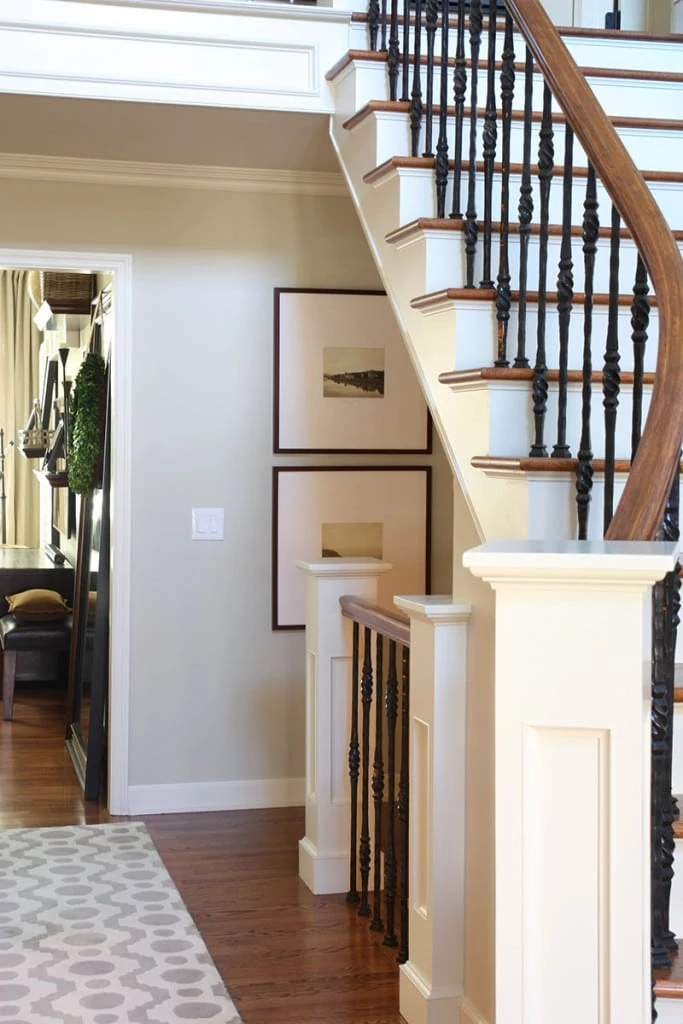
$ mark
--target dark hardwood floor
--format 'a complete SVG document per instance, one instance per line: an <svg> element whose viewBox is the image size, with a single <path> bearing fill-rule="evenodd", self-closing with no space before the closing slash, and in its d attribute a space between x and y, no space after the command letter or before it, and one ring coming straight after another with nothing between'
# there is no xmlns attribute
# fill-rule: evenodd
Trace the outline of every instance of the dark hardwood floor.
<svg viewBox="0 0 683 1024"><path fill-rule="evenodd" d="M343 896L314 897L300 881L297 872L297 842L303 833L303 809L270 810L155 816L144 818L153 840L192 915L246 1024L404 1024L398 1012L398 972L391 952L380 947L345 904ZM17 688L13 723L0 723L0 828L91 823L111 820L105 810L92 803L85 806L64 743L64 692Z"/></svg>

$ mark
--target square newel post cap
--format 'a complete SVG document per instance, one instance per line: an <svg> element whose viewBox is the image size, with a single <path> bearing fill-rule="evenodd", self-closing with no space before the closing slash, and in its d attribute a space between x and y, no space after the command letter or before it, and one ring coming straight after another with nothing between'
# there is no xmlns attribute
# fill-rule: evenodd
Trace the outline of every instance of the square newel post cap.
<svg viewBox="0 0 683 1024"><path fill-rule="evenodd" d="M485 544L464 553L463 565L475 575L495 586L499 584L549 583L587 585L648 586L662 579L676 565L678 544L669 542L583 541L500 540Z"/></svg>
<svg viewBox="0 0 683 1024"><path fill-rule="evenodd" d="M472 609L471 604L454 604L450 595L401 595L394 598L394 603L399 610L403 612L411 618L438 624L465 622L469 620Z"/></svg>
<svg viewBox="0 0 683 1024"><path fill-rule="evenodd" d="M314 561L296 560L296 567L307 573L309 576L332 579L377 577L390 571L393 567L392 563L368 557L357 557L339 558L329 557Z"/></svg>

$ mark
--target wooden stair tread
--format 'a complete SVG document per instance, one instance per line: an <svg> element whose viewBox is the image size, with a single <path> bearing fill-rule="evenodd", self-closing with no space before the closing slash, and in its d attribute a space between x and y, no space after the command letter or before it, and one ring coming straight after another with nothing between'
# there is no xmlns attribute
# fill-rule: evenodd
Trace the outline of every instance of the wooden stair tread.
<svg viewBox="0 0 683 1024"><path fill-rule="evenodd" d="M463 231L465 220L460 218L419 218L388 233L385 237L385 241L389 244L395 244L410 238L421 231ZM563 228L561 224L549 224L548 229L550 237L558 237L562 235ZM583 228L579 225L573 225L571 229L572 237L583 238ZM611 236L611 228L604 226L599 229L599 237L608 240ZM520 225L516 220L509 224L508 230L510 234L520 234ZM529 226L531 236L540 235L540 224L536 222ZM620 238L625 241L629 240L633 237L627 228L622 228L620 232ZM673 237L678 241L683 242L683 229L672 230ZM499 234L502 228L501 222L493 221L492 230L494 234ZM683 185L683 174L681 174L681 182Z"/></svg>
<svg viewBox="0 0 683 1024"><path fill-rule="evenodd" d="M377 112L406 114L410 113L410 101L372 100L343 123L343 128L350 131L373 113ZM683 132L683 119L664 119L618 116L608 118L614 126L635 129L647 128L664 129ZM511 115L511 121L524 121L524 110L512 110ZM565 123L564 114L554 113L552 117L553 124L560 125ZM541 111L535 111L532 115L532 122L539 123L542 119ZM433 114L436 119L440 116L440 105L433 105ZM450 106L447 109L449 117L455 117L455 108ZM464 118L470 118L469 108L464 109ZM478 113L478 117L484 118L485 111L483 107Z"/></svg>
<svg viewBox="0 0 683 1024"><path fill-rule="evenodd" d="M677 664L675 666L675 680L674 701L677 703L683 703L683 664ZM683 798L681 798L681 805L683 808Z"/></svg>
<svg viewBox="0 0 683 1024"><path fill-rule="evenodd" d="M676 953L672 953L672 965L670 969L666 970L659 970L655 971L656 984L655 987L655 993L658 998L679 999L683 999L683 949Z"/></svg>
<svg viewBox="0 0 683 1024"><path fill-rule="evenodd" d="M505 367L484 367L474 369L458 371L448 371L439 375L439 382L447 385L471 383L478 381L511 381L532 382L534 377L534 367L525 368ZM581 370L568 370L568 383L583 383L583 374ZM634 381L634 374L630 372L620 372L620 381L622 385L632 385ZM559 378L559 369L548 369L546 379L551 382L556 382ZM643 374L643 384L648 385L653 385L655 380L655 372L648 372ZM594 384L602 384L603 376L602 371L594 371L590 377Z"/></svg>
<svg viewBox="0 0 683 1024"><path fill-rule="evenodd" d="M683 83L683 73L679 72L620 68L608 68L581 66L580 69L586 78L598 78L637 81ZM327 81L333 80L343 70L353 62L386 63L388 55L386 50L351 49L324 75ZM517 60L514 66L516 73L522 75L525 71L525 63ZM479 73L485 75L488 69L488 61L484 59L479 61ZM440 54L434 54L434 67L441 67L442 61ZM428 63L427 54L420 54L420 65L426 67ZM455 68L455 57L451 56L448 60L448 66ZM502 70L502 61L495 61L496 70ZM540 74L540 68L534 63L534 74ZM466 67L471 68L471 60L467 58ZM410 67L415 66L411 54Z"/></svg>
<svg viewBox="0 0 683 1024"><path fill-rule="evenodd" d="M488 471L503 473L575 473L579 459L573 457L567 458L537 457L478 456L471 459L471 467ZM615 463L615 473L620 474L629 473L631 466L631 460L617 459ZM595 473L603 473L605 469L605 459L593 459L591 464ZM680 467L683 471L683 462Z"/></svg>
<svg viewBox="0 0 683 1024"><path fill-rule="evenodd" d="M410 304L412 308L422 311L431 310L448 302L457 301L494 302L496 293L494 289L476 288L451 288L413 298ZM595 293L593 297L593 304L599 306L609 304L609 293ZM618 297L619 306L631 306L633 299L633 295L623 294ZM575 292L571 303L575 307L583 304L585 296L582 292ZM527 291L527 303L534 304L538 302L538 292ZM557 293L549 291L546 297L548 305L557 304ZM519 291L511 291L511 301L515 304L519 299ZM649 295L649 302L652 307L657 305L656 295Z"/></svg>

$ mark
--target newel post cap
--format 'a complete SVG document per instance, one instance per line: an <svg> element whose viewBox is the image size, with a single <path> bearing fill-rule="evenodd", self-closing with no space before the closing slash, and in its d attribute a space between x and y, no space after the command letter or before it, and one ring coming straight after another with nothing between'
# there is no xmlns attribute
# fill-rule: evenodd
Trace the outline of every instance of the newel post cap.
<svg viewBox="0 0 683 1024"><path fill-rule="evenodd" d="M660 580L675 567L679 544L670 542L582 541L499 540L485 544L464 553L462 564L476 576L492 584L557 583L583 585L647 586Z"/></svg>
<svg viewBox="0 0 683 1024"><path fill-rule="evenodd" d="M337 558L332 557L313 561L297 560L295 564L297 568L314 577L335 579L344 578L360 578L380 576L390 571L393 567L392 563L368 557L360 557Z"/></svg>

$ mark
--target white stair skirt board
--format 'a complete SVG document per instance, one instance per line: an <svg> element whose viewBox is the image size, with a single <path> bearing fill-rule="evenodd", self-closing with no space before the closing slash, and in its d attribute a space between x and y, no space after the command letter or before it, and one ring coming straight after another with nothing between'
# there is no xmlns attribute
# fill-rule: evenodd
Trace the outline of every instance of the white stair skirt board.
<svg viewBox="0 0 683 1024"><path fill-rule="evenodd" d="M130 815L266 808L271 807L302 806L304 802L305 782L303 778L246 780L130 786L129 791L129 811Z"/></svg>
<svg viewBox="0 0 683 1024"><path fill-rule="evenodd" d="M657 1024L680 1024L683 1019L683 1001L676 999L658 999L656 1002L657 1015Z"/></svg>
<svg viewBox="0 0 683 1024"><path fill-rule="evenodd" d="M677 936L683 936L683 839L676 840L674 868L674 878L672 884L670 912L670 927ZM681 1018L683 1021L683 1005L681 1011Z"/></svg>
<svg viewBox="0 0 683 1024"><path fill-rule="evenodd" d="M674 733L673 756L673 780L672 787L674 794L683 794L683 704L676 704L674 707ZM679 626L678 633L678 649L683 655L683 626Z"/></svg>

